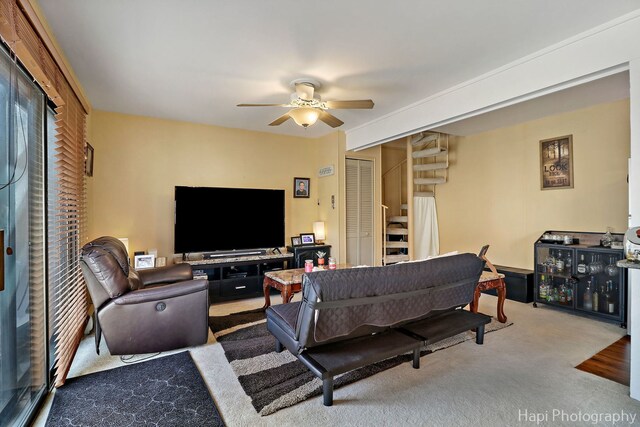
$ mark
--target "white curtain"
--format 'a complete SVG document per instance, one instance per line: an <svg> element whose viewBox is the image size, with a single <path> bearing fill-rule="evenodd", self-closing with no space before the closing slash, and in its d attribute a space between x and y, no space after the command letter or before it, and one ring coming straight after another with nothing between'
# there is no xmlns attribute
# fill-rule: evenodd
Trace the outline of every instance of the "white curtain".
<svg viewBox="0 0 640 427"><path fill-rule="evenodd" d="M435 256L439 254L439 238L435 197L414 197L414 259L418 260L425 259L430 256Z"/></svg>

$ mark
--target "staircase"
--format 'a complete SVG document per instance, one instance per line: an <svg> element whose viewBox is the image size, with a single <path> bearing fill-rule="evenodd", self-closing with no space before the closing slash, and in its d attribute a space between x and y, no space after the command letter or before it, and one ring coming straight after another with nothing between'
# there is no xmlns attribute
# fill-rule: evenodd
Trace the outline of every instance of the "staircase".
<svg viewBox="0 0 640 427"><path fill-rule="evenodd" d="M436 186L447 182L449 165L448 158L449 147L448 146L448 135L442 134L435 132L423 132L409 137L410 144L413 174L413 197L421 197L435 196L436 190Z"/></svg>
<svg viewBox="0 0 640 427"><path fill-rule="evenodd" d="M409 234L408 225L408 218L407 214L408 208L408 204L401 204L401 212L405 215L387 217L386 212L389 207L383 206L383 215L384 233L385 233L383 245L383 265L387 265L409 260L408 249L409 245L408 240Z"/></svg>
<svg viewBox="0 0 640 427"><path fill-rule="evenodd" d="M383 205L383 265L387 265L410 260L409 240L411 235L410 230L409 207L413 208L413 197L435 197L437 185L445 184L448 180L449 152L449 142L448 135L435 132L423 132L412 136L407 139L407 161L402 161L410 170L403 172L411 183L406 195L409 200L402 200L399 216L388 215L388 207Z"/></svg>

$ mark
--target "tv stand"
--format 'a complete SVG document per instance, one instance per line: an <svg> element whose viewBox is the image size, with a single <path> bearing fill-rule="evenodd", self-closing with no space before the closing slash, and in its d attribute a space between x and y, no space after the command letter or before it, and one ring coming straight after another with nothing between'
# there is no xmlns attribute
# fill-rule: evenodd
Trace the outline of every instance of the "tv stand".
<svg viewBox="0 0 640 427"><path fill-rule="evenodd" d="M183 261L191 265L195 276L202 276L206 275L209 282L209 294L211 302L220 302L263 295L263 286L264 273L268 271L290 268L290 264L293 259L293 254L289 253L280 254L239 256L238 252L234 252L234 256L192 261L187 260Z"/></svg>

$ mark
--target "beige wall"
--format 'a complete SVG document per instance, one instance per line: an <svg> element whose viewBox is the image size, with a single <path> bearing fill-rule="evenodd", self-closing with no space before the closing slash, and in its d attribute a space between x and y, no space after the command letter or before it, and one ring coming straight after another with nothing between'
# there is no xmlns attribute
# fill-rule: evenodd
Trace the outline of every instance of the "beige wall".
<svg viewBox="0 0 640 427"><path fill-rule="evenodd" d="M401 204L407 200L406 187L407 170L406 165L407 156L406 151L406 139L402 139L403 144L402 148L396 146L398 145L383 144L381 154L382 165L381 169L382 177L382 203L388 207L387 216L398 216L402 215Z"/></svg>
<svg viewBox="0 0 640 427"><path fill-rule="evenodd" d="M629 100L622 100L471 136L454 138L451 145L449 182L437 188L437 204L441 252L455 250L477 252L484 243L490 244L489 258L496 264L532 269L533 265L533 243L540 234L548 229L578 231L605 231L606 226L612 226L618 233L626 230L628 207L627 162L630 144ZM573 134L574 189L540 191L539 140Z"/></svg>
<svg viewBox="0 0 640 427"><path fill-rule="evenodd" d="M315 161L316 159L317 166L315 175L317 184L317 195L318 211L317 220L324 221L325 225L326 236L325 243L332 246L331 253L338 261L342 259L341 236L341 222L340 211L342 196L344 187L341 183L343 179L344 171L343 165L344 161L342 160L346 142L344 132L334 132L326 136L317 139ZM335 171L333 175L322 177L317 177L317 170L321 167L329 166L333 165ZM332 205L332 195L334 200Z"/></svg>
<svg viewBox="0 0 640 427"><path fill-rule="evenodd" d="M129 238L131 251L157 248L160 256L171 256L173 252L173 194L175 185L285 189L286 243L290 243L290 236L312 231L312 222L320 218L328 218L328 242L333 243L337 237L335 230L338 226L335 213L325 210L328 195L337 191L338 176L318 179L318 167L337 158L339 144L344 145L344 136L337 133L320 140L301 138L105 112L93 110L88 141L95 147L94 177L88 180L89 239L104 235ZM311 177L311 197L307 199L293 199L292 194L293 177ZM241 227L230 218L228 226ZM329 146L329 151L320 150L320 145ZM316 205L319 197L322 205Z"/></svg>

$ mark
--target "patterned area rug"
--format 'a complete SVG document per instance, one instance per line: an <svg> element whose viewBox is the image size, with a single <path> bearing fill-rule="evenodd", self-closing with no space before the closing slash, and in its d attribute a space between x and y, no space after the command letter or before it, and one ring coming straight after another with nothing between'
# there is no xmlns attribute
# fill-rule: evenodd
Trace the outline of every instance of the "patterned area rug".
<svg viewBox="0 0 640 427"><path fill-rule="evenodd" d="M87 375L68 379L64 386L56 390L46 426L208 426L221 426L225 425L192 358L187 351L177 354Z"/></svg>
<svg viewBox="0 0 640 427"><path fill-rule="evenodd" d="M250 397L255 410L261 415L265 416L315 396L322 395L322 381L316 377L286 349L279 354L274 351L275 340L272 334L267 330L264 312L260 309L247 312L235 313L228 316L209 317L209 325L217 340L222 345L226 357L246 394ZM412 360L412 353L395 357L337 376L334 380L334 390L341 387ZM468 340L475 339L475 333L469 331L454 336L427 347L421 352L421 356L456 345ZM484 328L486 333L509 327L512 323L501 324L493 317L491 323Z"/></svg>

